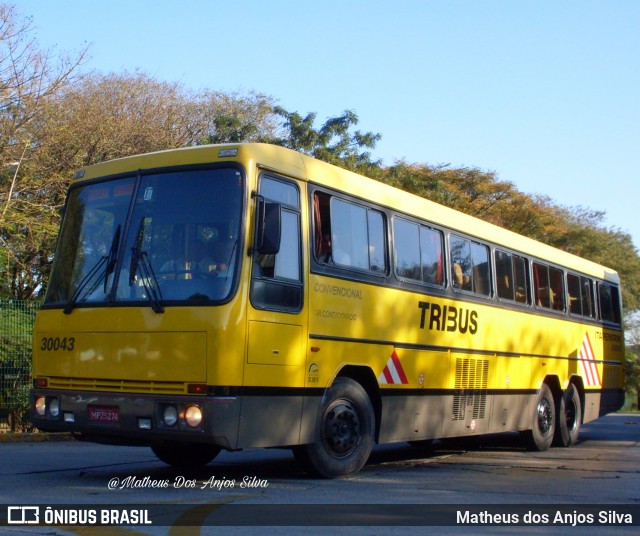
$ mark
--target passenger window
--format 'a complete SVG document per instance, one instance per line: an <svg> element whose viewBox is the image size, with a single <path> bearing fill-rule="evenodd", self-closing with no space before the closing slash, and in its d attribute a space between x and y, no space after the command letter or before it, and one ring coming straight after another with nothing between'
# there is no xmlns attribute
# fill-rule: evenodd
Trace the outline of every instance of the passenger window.
<svg viewBox="0 0 640 536"><path fill-rule="evenodd" d="M382 213L372 210L367 210L368 236L369 270L380 273L386 273L386 244L384 222Z"/></svg>
<svg viewBox="0 0 640 536"><path fill-rule="evenodd" d="M513 257L514 276L515 290L515 301L519 303L530 304L529 291L530 286L529 282L528 260L522 257L514 256Z"/></svg>
<svg viewBox="0 0 640 536"><path fill-rule="evenodd" d="M594 318L595 316L595 308L593 300L594 292L594 284L592 280L583 276L581 279L581 291L582 307L583 315Z"/></svg>
<svg viewBox="0 0 640 536"><path fill-rule="evenodd" d="M535 290L536 306L544 308L551 308L551 302L552 302L549 284L548 267L537 263L533 263L534 288Z"/></svg>
<svg viewBox="0 0 640 536"><path fill-rule="evenodd" d="M598 283L598 294L600 309L600 318L605 321L620 324L621 322L620 300L618 287L605 283Z"/></svg>
<svg viewBox="0 0 640 536"><path fill-rule="evenodd" d="M561 311L565 311L564 296L563 271L559 269L546 265L538 263L533 263L534 288L536 299L536 304L538 307Z"/></svg>
<svg viewBox="0 0 640 536"><path fill-rule="evenodd" d="M331 234L332 260L337 265L365 270L369 268L367 241L367 216L365 208L333 198L331 205Z"/></svg>
<svg viewBox="0 0 640 536"><path fill-rule="evenodd" d="M422 272L422 278L424 282L440 286L444 286L444 279L443 252L444 248L443 243L444 241L443 232L423 226L420 226L420 235Z"/></svg>
<svg viewBox="0 0 640 536"><path fill-rule="evenodd" d="M499 298L525 304L529 303L528 296L527 259L516 255L496 249L494 257L495 261L497 292Z"/></svg>
<svg viewBox="0 0 640 536"><path fill-rule="evenodd" d="M419 225L400 219L395 219L393 223L394 231L395 265L397 277L421 281L422 280L421 271Z"/></svg>
<svg viewBox="0 0 640 536"><path fill-rule="evenodd" d="M443 268L443 236L441 232L400 218L395 218L394 226L395 269L398 277L422 282L440 286L444 285Z"/></svg>
<svg viewBox="0 0 640 536"><path fill-rule="evenodd" d="M455 235L451 235L450 242L451 268L452 285L454 289L466 291L485 296L489 296L491 292L489 272L489 250L487 246Z"/></svg>
<svg viewBox="0 0 640 536"><path fill-rule="evenodd" d="M386 237L384 215L379 211L317 191L314 196L315 255L318 262L339 267L350 268L382 274L387 273Z"/></svg>
<svg viewBox="0 0 640 536"><path fill-rule="evenodd" d="M588 317L594 317L593 300L593 282L589 278L572 274L567 274L567 290L569 311L573 314Z"/></svg>

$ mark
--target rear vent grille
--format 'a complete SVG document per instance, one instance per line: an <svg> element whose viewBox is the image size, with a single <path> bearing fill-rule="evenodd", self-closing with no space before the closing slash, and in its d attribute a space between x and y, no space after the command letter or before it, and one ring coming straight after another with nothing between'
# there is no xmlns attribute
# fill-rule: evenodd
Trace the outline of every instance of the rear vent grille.
<svg viewBox="0 0 640 536"><path fill-rule="evenodd" d="M485 415L488 380L489 364L489 360L465 358L456 358L455 390L453 405L453 420L465 420L470 411L472 419L483 419Z"/></svg>
<svg viewBox="0 0 640 536"><path fill-rule="evenodd" d="M623 384L622 375L622 367L618 366L611 366L605 365L603 368L603 373L602 388L622 388Z"/></svg>

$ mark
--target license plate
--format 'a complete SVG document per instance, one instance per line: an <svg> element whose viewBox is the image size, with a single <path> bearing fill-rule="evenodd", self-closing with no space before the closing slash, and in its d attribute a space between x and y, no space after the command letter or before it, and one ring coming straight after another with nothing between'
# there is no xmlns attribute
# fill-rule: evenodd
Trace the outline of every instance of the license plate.
<svg viewBox="0 0 640 536"><path fill-rule="evenodd" d="M119 407L105 406L89 406L88 408L89 412L88 416L90 422L109 423L119 423Z"/></svg>

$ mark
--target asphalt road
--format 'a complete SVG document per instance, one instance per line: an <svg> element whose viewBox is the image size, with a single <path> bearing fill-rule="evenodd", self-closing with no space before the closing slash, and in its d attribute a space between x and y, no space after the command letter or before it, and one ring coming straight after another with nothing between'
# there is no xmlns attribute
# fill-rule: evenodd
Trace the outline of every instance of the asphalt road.
<svg viewBox="0 0 640 536"><path fill-rule="evenodd" d="M397 534L558 533L638 534L640 522L640 415L614 414L584 426L578 446L533 454L524 450L516 433L463 441L437 442L427 449L401 444L377 447L365 468L352 478L337 480L308 479L287 450L251 450L220 454L213 463L196 471L176 470L158 461L149 449L98 445L69 441L22 442L0 441L0 505L14 505L69 506L85 512L115 503L150 508L153 525L118 527L77 527L65 522L47 526L13 525L0 527L0 534L226 534L299 534L299 527L283 526L243 527L242 523L261 525L312 525L304 530L305 534ZM560 510L564 522L583 521L577 528L557 523L542 527L539 516L555 516ZM441 520L454 520L453 526L430 527L414 526ZM503 520L504 526L488 526L487 521ZM326 523L352 525L344 528L322 526ZM203 522L203 529L180 525ZM232 525L221 529L220 523Z"/></svg>

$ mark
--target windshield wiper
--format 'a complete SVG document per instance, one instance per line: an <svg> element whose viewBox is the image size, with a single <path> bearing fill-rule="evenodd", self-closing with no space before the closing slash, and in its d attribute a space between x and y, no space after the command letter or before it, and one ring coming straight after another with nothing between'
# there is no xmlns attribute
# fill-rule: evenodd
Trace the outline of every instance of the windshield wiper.
<svg viewBox="0 0 640 536"><path fill-rule="evenodd" d="M64 314L70 314L77 302L82 292L95 275L107 262L107 257L103 255L94 266L80 282L74 293L63 309ZM97 283L93 283L95 285L91 287L91 291L95 290ZM98 283L102 278L97 278ZM90 295L90 292L86 293Z"/></svg>
<svg viewBox="0 0 640 536"><path fill-rule="evenodd" d="M104 278L104 292L106 295L108 276L113 272L116 262L121 230L121 226L118 225L111 244L110 251L108 256L102 256L80 282L71 298L65 306L63 310L64 314L70 314L77 303L82 293L90 282L93 280L93 284L85 294L89 295L93 293ZM104 275L94 278L106 264Z"/></svg>
<svg viewBox="0 0 640 536"><path fill-rule="evenodd" d="M134 284L139 269L141 276L141 281L148 299L154 312L159 313L164 313L164 308L162 304L162 296L159 284L146 251L141 249L143 239L144 227L144 218L142 218L136 234L136 238L131 257L129 276L129 287Z"/></svg>
<svg viewBox="0 0 640 536"><path fill-rule="evenodd" d="M107 258L107 265L105 270L104 281L104 293L107 294L107 287L109 275L114 272L117 260L117 255L119 246L121 229L121 225L119 224L116 230L111 246L109 254Z"/></svg>
<svg viewBox="0 0 640 536"><path fill-rule="evenodd" d="M229 278L229 276L232 272L232 266L234 266L232 263L238 245L238 240L235 240L229 256L228 260L226 264L227 267L225 275L225 278Z"/></svg>

